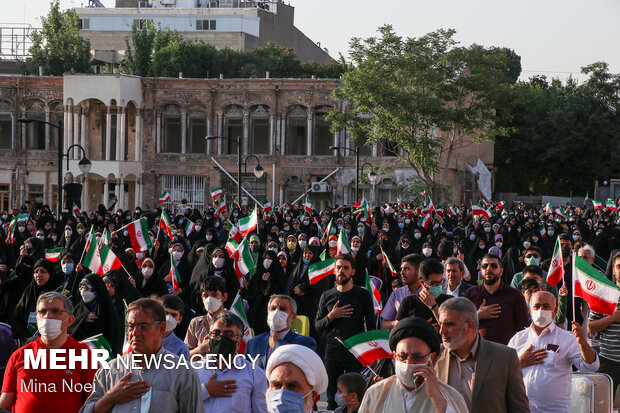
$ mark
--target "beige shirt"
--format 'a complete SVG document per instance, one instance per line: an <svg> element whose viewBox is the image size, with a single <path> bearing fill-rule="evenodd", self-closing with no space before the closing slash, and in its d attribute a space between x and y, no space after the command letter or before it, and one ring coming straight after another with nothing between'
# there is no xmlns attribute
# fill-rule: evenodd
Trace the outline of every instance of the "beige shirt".
<svg viewBox="0 0 620 413"><path fill-rule="evenodd" d="M207 314L203 316L199 316L194 318L190 321L184 342L186 343L190 350L192 350L200 345L203 341L208 340L210 329L213 324L214 320L214 316ZM207 323L205 324L204 320L206 317Z"/></svg>
<svg viewBox="0 0 620 413"><path fill-rule="evenodd" d="M472 394L473 384L476 366L476 357L479 344L479 335L477 335L468 355L463 359L458 356L455 352L451 352L448 384L459 392L464 398L469 410L471 410L472 400Z"/></svg>

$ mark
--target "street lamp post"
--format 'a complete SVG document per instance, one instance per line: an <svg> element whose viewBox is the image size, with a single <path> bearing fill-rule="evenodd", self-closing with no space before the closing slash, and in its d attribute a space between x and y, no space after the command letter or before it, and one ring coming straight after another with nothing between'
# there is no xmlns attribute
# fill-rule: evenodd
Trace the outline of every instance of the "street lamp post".
<svg viewBox="0 0 620 413"><path fill-rule="evenodd" d="M86 156L84 148L80 145L76 144L72 145L68 148L66 153L64 153L64 132L62 120L58 121L58 125L41 119L23 118L19 118L18 122L27 124L34 122L46 124L58 129L58 147L57 194L57 203L56 207L57 213L57 219L61 219L62 207L62 187L63 183L62 166L63 157L67 156L67 171L69 168L69 151L74 147L78 147L82 150L83 157L78 164L80 171L85 174L90 171L92 164L90 160Z"/></svg>
<svg viewBox="0 0 620 413"><path fill-rule="evenodd" d="M256 159L257 163L255 167L253 172L256 178L259 179L264 175L264 169L260 164L259 158L252 154L250 154L245 158L244 163L244 174L247 174L247 161L251 158L252 158Z"/></svg>
<svg viewBox="0 0 620 413"><path fill-rule="evenodd" d="M333 150L345 149L355 153L356 161L356 165L355 169L356 173L355 180L355 201L356 203L359 198L359 147L356 147L355 150L342 146L330 146L329 148Z"/></svg>
<svg viewBox="0 0 620 413"><path fill-rule="evenodd" d="M237 164L238 168L237 197L237 202L241 203L241 167L242 163L241 156L241 136L239 136L235 139L229 137L223 136L207 136L206 139L210 140L221 139L225 139L237 143L237 152L238 160Z"/></svg>
<svg viewBox="0 0 620 413"><path fill-rule="evenodd" d="M368 166L370 168L370 172L368 173L367 177L369 181L372 186L372 191L371 193L373 196L372 202L374 203L375 194L374 196L375 189L375 185L377 178L377 174L374 172L373 167L370 163L364 163L361 167L361 172L363 175L364 167Z"/></svg>

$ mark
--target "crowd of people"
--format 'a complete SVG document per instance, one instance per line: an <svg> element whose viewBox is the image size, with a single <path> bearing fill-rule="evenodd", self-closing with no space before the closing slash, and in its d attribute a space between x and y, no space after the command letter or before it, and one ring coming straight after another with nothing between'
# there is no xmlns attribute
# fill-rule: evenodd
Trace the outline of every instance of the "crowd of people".
<svg viewBox="0 0 620 413"><path fill-rule="evenodd" d="M539 206L488 204L482 214L466 205L431 211L400 204L360 208L340 206L319 211L300 205L285 204L271 211L260 211L256 229L246 236L253 267L242 277L227 245L231 228L251 212L235 207L229 213L214 205L202 212L182 201L169 207L173 239L161 230L162 210L116 210L100 205L96 211L55 215L46 205L29 212L26 207L2 213L0 235L0 367L3 374L0 408L15 412L47 411L52 402L58 412L156 411L203 412L310 412L325 392L327 409L342 412L570 412L571 369L609 373L616 386L620 381L620 310L608 315L590 311L586 301L572 296L571 254L578 254L612 282L620 285L620 220L616 209L569 205L559 213ZM103 336L114 355L171 353L176 357L246 354L257 361L232 368L219 364L212 370L127 369L115 358L109 368L35 372L24 370L24 349L87 348L83 340ZM389 331L389 346L394 355L365 366L343 345L342 341L375 328ZM98 276L83 264L91 228L98 243L104 242L123 265ZM60 392L24 389L23 382L55 383L67 378L89 385L69 397ZM135 251L126 224L145 218L152 248ZM550 286L546 279L555 245L559 245L565 269L564 281ZM334 273L317 281L308 275L313 264L334 257ZM253 338L244 340L249 325Z"/></svg>

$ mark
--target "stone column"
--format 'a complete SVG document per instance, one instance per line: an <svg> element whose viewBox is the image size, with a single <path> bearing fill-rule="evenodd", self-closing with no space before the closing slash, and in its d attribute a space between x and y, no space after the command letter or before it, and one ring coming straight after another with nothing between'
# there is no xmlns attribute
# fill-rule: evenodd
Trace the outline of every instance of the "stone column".
<svg viewBox="0 0 620 413"><path fill-rule="evenodd" d="M140 114L140 109L136 109L135 122L135 128L134 161L140 161L141 157L141 153L142 147L141 143L142 137L142 118Z"/></svg>
<svg viewBox="0 0 620 413"><path fill-rule="evenodd" d="M142 199L141 201L142 190L141 177L137 177L135 183L135 195L134 193L135 202L134 209L138 206L142 206Z"/></svg>
<svg viewBox="0 0 620 413"><path fill-rule="evenodd" d="M206 115L206 120L207 136L211 136L213 135L212 128L212 121L210 117ZM207 140L206 141L206 153L208 156L211 152L211 141Z"/></svg>
<svg viewBox="0 0 620 413"><path fill-rule="evenodd" d="M21 141L19 147L21 147L21 149L25 149L26 148L27 134L27 124L25 123L21 123ZM26 112L22 111L21 117L25 118L26 116ZM22 205L21 201L19 205ZM65 126L66 128L66 123Z"/></svg>
<svg viewBox="0 0 620 413"><path fill-rule="evenodd" d="M88 205L89 195L89 186L88 174L84 174L83 177L83 185L81 197L81 210L85 211L89 211Z"/></svg>
<svg viewBox="0 0 620 413"><path fill-rule="evenodd" d="M73 139L72 144L80 144L80 121L79 106L73 106L73 119L72 123L73 131ZM82 159L78 157L82 152L77 148L72 149L72 154L71 159Z"/></svg>
<svg viewBox="0 0 620 413"><path fill-rule="evenodd" d="M111 158L111 113L110 108L108 105L106 108L106 126L105 149L105 160L110 160Z"/></svg>
<svg viewBox="0 0 620 413"><path fill-rule="evenodd" d="M124 109L126 108L121 107L117 107L116 128L116 160L119 161L124 160Z"/></svg>
<svg viewBox="0 0 620 413"><path fill-rule="evenodd" d="M222 113L218 113L217 116L217 120L218 136L222 136L223 128L223 117ZM222 154L222 139L217 139L217 154L220 155ZM237 201L240 202L240 200Z"/></svg>
<svg viewBox="0 0 620 413"><path fill-rule="evenodd" d="M161 113L157 113L156 128L156 152L158 153L162 152L161 137Z"/></svg>
<svg viewBox="0 0 620 413"><path fill-rule="evenodd" d="M276 129L275 118L273 114L270 114L269 119L269 127L270 135L269 146L270 144L269 150L269 154L272 155L274 154L276 145ZM275 203L275 200L271 201Z"/></svg>
<svg viewBox="0 0 620 413"><path fill-rule="evenodd" d="M281 113L280 117L280 121L278 123L278 132L279 132L278 136L280 144L280 152L283 156L286 152L286 118L284 113Z"/></svg>
<svg viewBox="0 0 620 413"><path fill-rule="evenodd" d="M50 126L49 124L45 124L45 139L44 137L45 143L45 149L48 150L50 149ZM49 107L45 107L45 119L46 123L51 121L50 115L50 111Z"/></svg>
<svg viewBox="0 0 620 413"><path fill-rule="evenodd" d="M312 156L312 148L313 126L313 117L312 113L309 113L307 120L307 155L308 157Z"/></svg>
<svg viewBox="0 0 620 413"><path fill-rule="evenodd" d="M103 188L104 188L103 201L103 203L106 209L109 207L109 180L106 176L105 180Z"/></svg>
<svg viewBox="0 0 620 413"><path fill-rule="evenodd" d="M87 123L87 117L88 107L87 106L81 108L81 124L80 122L81 129L80 133L81 137L81 144L85 151L86 152L88 151L88 147L87 130L88 132ZM79 155L78 159L81 159L81 155Z"/></svg>
<svg viewBox="0 0 620 413"><path fill-rule="evenodd" d="M249 115L246 111L243 114L243 144L242 151L243 155L247 155L249 152Z"/></svg>
<svg viewBox="0 0 620 413"><path fill-rule="evenodd" d="M181 153L185 154L187 151L187 111L182 109L181 114Z"/></svg>

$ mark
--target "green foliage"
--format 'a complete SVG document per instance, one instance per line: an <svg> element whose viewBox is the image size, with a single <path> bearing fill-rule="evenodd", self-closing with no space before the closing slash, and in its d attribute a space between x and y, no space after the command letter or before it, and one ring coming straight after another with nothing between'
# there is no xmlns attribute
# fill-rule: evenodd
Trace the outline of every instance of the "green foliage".
<svg viewBox="0 0 620 413"><path fill-rule="evenodd" d="M609 178L618 160L613 154L618 152L620 121L619 109L620 75L609 74L607 63L598 62L583 68L582 72L591 76L581 85L571 78L563 83L554 78L550 83L544 76L533 77L529 81L516 84L509 93L512 119L506 123L515 131L506 137L497 140L495 147L495 163L498 168L496 175L496 190L541 195L566 195L591 191L595 179Z"/></svg>
<svg viewBox="0 0 620 413"><path fill-rule="evenodd" d="M26 72L30 74L38 74L38 68L42 65L44 75L62 76L66 72L86 73L90 72L90 41L79 36L79 20L77 14L72 10L61 11L58 0L51 2L50 11L46 17L42 17L42 30L34 31L31 36L33 44L28 50L32 57L22 64Z"/></svg>
<svg viewBox="0 0 620 413"><path fill-rule="evenodd" d="M453 38L455 31L441 29L418 38L403 39L395 34L390 25L379 28L380 38L372 37L364 40L353 38L350 45L351 64L342 77L343 87L333 91L332 98L351 103L345 111L334 110L327 117L334 131L348 128L357 140L364 140L366 144L381 142L393 142L405 152L400 158L414 169L437 200L438 196L436 174L442 167L439 162L444 158L447 165L451 156L462 144L462 134L471 134L480 139L490 139L509 132L498 125L497 119L507 117L507 112L495 110L505 89L516 80L520 71L520 60L511 50L496 48L485 48L481 46L459 47Z"/></svg>

